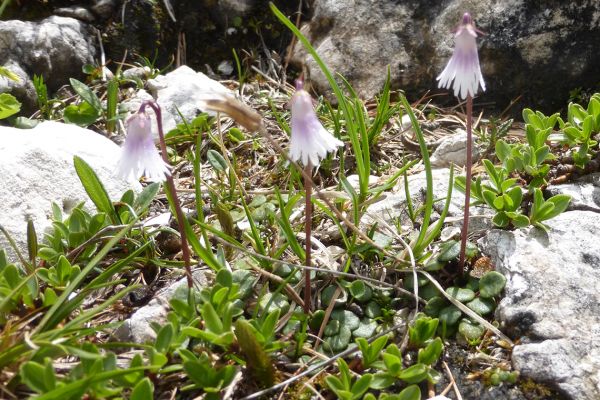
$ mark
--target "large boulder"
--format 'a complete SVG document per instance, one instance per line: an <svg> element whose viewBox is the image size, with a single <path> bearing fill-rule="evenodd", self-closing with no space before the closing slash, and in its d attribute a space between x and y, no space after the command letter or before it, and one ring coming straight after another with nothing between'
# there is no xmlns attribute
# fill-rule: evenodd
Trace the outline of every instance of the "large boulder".
<svg viewBox="0 0 600 400"><path fill-rule="evenodd" d="M184 121L188 122L201 113L207 111L204 106L206 98L219 98L224 95L234 97L235 93L217 81L210 78L201 72L197 72L187 66L182 66L164 75L159 75L147 82L150 93L142 89L138 90L135 96L124 103L124 108L132 113L137 112L143 102L154 99L161 109L163 129L166 134ZM158 129L154 118L152 118L152 131L158 138ZM150 109L148 113L153 115L154 111ZM214 112L209 112L215 116Z"/></svg>
<svg viewBox="0 0 600 400"><path fill-rule="evenodd" d="M16 20L0 21L0 63L19 75L21 82L17 83L0 78L0 93L13 91L16 96L23 102L25 111L32 111L36 105L36 97L31 80L34 74L42 76L52 91L67 83L69 78L82 76L82 66L88 63L92 63L95 52L93 41L95 36L87 25L78 20L71 18L53 16L38 22L28 22Z"/></svg>
<svg viewBox="0 0 600 400"><path fill-rule="evenodd" d="M600 68L600 53L595 50L600 32L600 2L592 0L581 0L574 2L533 2L525 0L498 1L488 0L479 1L455 0L444 2L383 0L375 2L368 0L315 0L312 20L301 28L330 69L345 76L354 86L359 95L368 98L380 92L386 77L389 64L393 86L417 94L436 87L436 78L452 54L453 42L452 31L466 10L473 15L478 28L486 33L479 38L479 50L483 74L487 84L487 92L481 96L480 102L494 101L502 108L522 94L521 103L548 109L563 107L569 96L569 91L579 87L592 88L597 87ZM324 93L331 93L328 83L316 64L299 43L294 48L294 61L298 64L305 64L317 88Z"/></svg>
<svg viewBox="0 0 600 400"><path fill-rule="evenodd" d="M504 296L497 309L497 318L502 322L504 330L519 340L520 344L514 348L512 358L514 367L525 377L557 387L568 399L585 400L595 400L600 398L600 282L600 214L588 211L569 211L547 222L549 232L534 228L511 231L493 230L479 241L482 251L490 256L497 270L508 278Z"/></svg>
<svg viewBox="0 0 600 400"><path fill-rule="evenodd" d="M33 220L38 235L41 239L43 231L51 225L51 203L56 202L67 214L78 202L85 201L88 210L94 209L77 175L73 165L73 157L77 155L90 164L104 184L109 195L114 201L118 200L125 191L131 188L137 191L141 189L138 182L127 182L115 176L116 167L120 151L119 147L107 138L92 131L72 125L53 122L44 122L29 130L0 127L0 188L0 223L14 239L19 249L23 254L27 254L26 235L27 220ZM5 249L12 260L17 259L5 236L0 233L0 249Z"/></svg>

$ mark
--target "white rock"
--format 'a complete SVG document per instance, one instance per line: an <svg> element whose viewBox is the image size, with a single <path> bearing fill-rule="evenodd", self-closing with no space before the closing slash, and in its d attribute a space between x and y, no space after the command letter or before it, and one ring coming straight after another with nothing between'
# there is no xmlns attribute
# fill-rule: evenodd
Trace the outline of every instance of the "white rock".
<svg viewBox="0 0 600 400"><path fill-rule="evenodd" d="M201 72L197 72L186 66L182 66L166 75L161 75L147 82L153 96L161 107L163 119L163 128L165 133L176 127L177 124L182 122L180 114L188 121L194 118L203 111L202 104L207 98L225 95L234 96L233 92L215 80L211 79Z"/></svg>
<svg viewBox="0 0 600 400"><path fill-rule="evenodd" d="M153 342L156 338L156 333L151 327L151 323L157 323L160 325L166 324L166 318L170 308L169 302L172 298L177 297L179 290L183 295L187 294L187 278L182 278L160 292L146 305L140 308L136 311L114 332L114 336L119 340L128 342L141 343ZM200 290L208 285L208 278L206 273L200 269L193 272L194 287Z"/></svg>
<svg viewBox="0 0 600 400"><path fill-rule="evenodd" d="M533 228L511 231L494 230L479 241L480 247L492 260L497 270L507 277L506 293L497 310L497 317L514 337L521 337L522 344L515 346L512 356L513 365L523 376L554 385L571 399L591 400L600 398L600 283L600 214L587 211L568 211L546 222L550 229L548 233Z"/></svg>
<svg viewBox="0 0 600 400"><path fill-rule="evenodd" d="M360 183L360 179L358 175L354 174L346 177L347 180L350 185L357 191L359 190ZM371 175L368 179L368 186L376 184L379 180L379 177Z"/></svg>
<svg viewBox="0 0 600 400"><path fill-rule="evenodd" d="M600 211L600 173L593 173L579 178L577 181L548 187L548 191L553 195L558 194L568 194L572 198L568 208L569 210L578 208L581 209L594 209Z"/></svg>
<svg viewBox="0 0 600 400"><path fill-rule="evenodd" d="M120 152L119 147L108 139L97 133L77 126L55 122L43 122L32 129L27 130L5 127L0 127L0 185L0 223L14 238L21 252L27 255L26 236L26 226L28 218L33 220L40 240L44 230L50 226L51 202L55 202L67 212L76 204L85 200L89 210L95 209L83 188L73 166L73 157L77 155L86 161L96 172L113 200L118 200L125 191L132 188L138 192L141 188L138 182L126 182L115 176L116 165ZM4 235L0 235L0 248L6 249L10 259L14 260L15 256Z"/></svg>
<svg viewBox="0 0 600 400"><path fill-rule="evenodd" d="M393 190L383 195L382 200L369 206L366 213L361 222L361 226L370 225L378 219L382 219L392 226L395 218L402 218L402 224L409 224L404 181L401 177ZM447 195L450 173L448 168L432 169L433 193L433 198L438 201L434 203L434 208L438 213L442 211ZM408 185L410 196L413 202L413 209L417 210L425 201L426 195L426 172L422 171L408 176ZM471 207L471 218L469 228L470 232L491 228L491 218L494 212L484 207ZM452 193L449 209L446 221L461 225L465 198L464 194L454 187ZM456 171L455 177L459 175Z"/></svg>
<svg viewBox="0 0 600 400"><path fill-rule="evenodd" d="M466 156L467 136L466 131L462 130L454 135L444 138L431 156L431 164L435 167L449 167L452 165L462 167L466 165ZM480 153L479 149L473 141L472 153L473 164L479 159Z"/></svg>

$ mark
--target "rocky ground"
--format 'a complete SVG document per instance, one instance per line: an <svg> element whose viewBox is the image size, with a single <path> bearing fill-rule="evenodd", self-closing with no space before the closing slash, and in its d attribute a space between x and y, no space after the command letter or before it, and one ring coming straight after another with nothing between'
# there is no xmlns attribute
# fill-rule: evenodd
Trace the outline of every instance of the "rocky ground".
<svg viewBox="0 0 600 400"><path fill-rule="evenodd" d="M105 105L108 80L119 77L119 110L122 116L136 111L143 100L155 99L162 109L165 131L177 131L168 138L178 190L188 212L196 208L193 165L190 154L197 149L201 158L203 201L206 220L223 231L225 223L216 203L223 202L229 209L235 232L249 251L255 252L248 217L241 211L240 195L226 197L233 184L220 170L215 151L234 161L253 215L259 221L265 243L276 247L283 235L269 215L280 206L274 199L274 189L302 193L297 179L269 141L254 132L246 131L226 116L211 114L206 130L187 136L184 123L195 120L207 95L224 94L235 96L262 114L269 132L284 149L288 142L285 130L292 87L285 81L287 58L263 54L243 86L230 70L230 79L215 80L184 65L161 73L152 63L125 67L120 76L114 65L81 73L83 65L96 63L99 57L93 26L113 19L117 6L111 1L96 1L84 7L65 2L56 16L38 15L38 21L0 21L0 59L20 80L0 79L0 92L10 91L23 102L22 115L36 120L51 119L27 130L0 126L0 176L3 189L0 193L0 224L9 235L0 235L0 244L12 263L31 251L27 221L33 221L41 243L46 231L56 225L51 205L54 201L65 215L83 200L88 213L96 212L73 167L73 156L83 157L97 173L111 199L116 201L128 188L138 195L149 183L119 179L114 173L125 131L121 123L109 134L104 116L85 128L62 123L65 107L83 103L80 95L66 84L71 76L85 80ZM474 207L469 234L489 268L506 276L506 285L494 313L485 317L514 343L514 347L488 329L482 339L467 343L453 334L444 338L444 353L436 367L443 377L436 385L422 385L423 392L444 393L451 399L596 399L600 397L598 295L600 248L596 239L600 208L598 157L594 156L585 169L577 169L562 147L554 146L557 160L553 161L546 196L565 193L573 197L567 211L547 222L548 228L496 229L491 221L493 213L488 207ZM420 87L433 80L433 71L421 65L409 70L415 52L407 40L419 24L432 27L426 43L436 43L426 64L441 60L446 41L439 38L457 4L453 3L434 20L435 9L382 4L381 9L349 30L342 22L366 5L324 1L314 3L313 18L305 29L325 59L354 82L363 96L370 99L382 85L387 65L392 62L392 82L403 87ZM148 227L165 231L152 240L153 255L114 278L123 282L107 291L97 290L78 310L82 312L133 284L141 285L91 321L95 327L109 322L123 322L118 329L86 334L83 340L102 343L121 342L143 344L156 340L155 324L166 324L171 299L182 295L180 242L170 229L174 227L163 192L152 201L144 220ZM406 116L397 113L387 119L372 152L371 189L385 184L385 190L365 209L357 227L364 233L388 223L396 229L394 234L380 230L376 242L388 252L403 248L399 237L409 240L420 224L408 215L425 203L426 180L414 131ZM541 64L561 75L574 57L570 48L554 69L540 61L545 49L571 39L543 34L540 27L549 22L561 33L580 12L595 11L593 3L575 10L565 4L550 13L520 2L508 15L499 5L481 14L481 28L489 33L482 63L501 99L522 76L505 83L510 68L492 56L507 46L517 48L519 62L510 67L528 71ZM446 198L451 168L459 175L465 162L465 135L462 109L439 108L423 99L415 108L432 155L434 199ZM344 148L342 161L334 159L322 166L314 179L321 189L339 201L340 209L351 216L352 205L338 178L342 173L357 189L356 162L350 144ZM316 266L340 270L346 261L343 234L331 218L321 213L314 225ZM405 275L386 271L386 253L367 246L365 252L351 261L353 278L362 277L409 288ZM45 309L40 304L23 306L13 315L1 317L0 349L26 342L36 327L27 317ZM241 282L261 281L248 288L245 308L248 318L256 309L265 310L264 294L282 281L256 269ZM494 158L489 133L498 123L486 114L485 97L476 105L483 115L477 123L476 174L483 174L481 158ZM429 247L436 252L461 229L464 194L453 190L442 236ZM12 399L30 394L17 377L25 357L0 370L3 394ZM241 366L238 378L224 391L229 398L240 398L259 389ZM302 370L304 359L292 359L282 352L272 357L281 381ZM297 46L293 52L295 62L306 61L307 74L326 97L325 80ZM213 288L216 275L199 259L193 274L199 288ZM444 287L453 286L466 271L458 271L452 259L435 277ZM162 397L177 389L185 377L166 374L153 382ZM409 319L415 303L399 296L390 307L396 321ZM53 102L43 112L32 73L44 76ZM518 18L520 10L538 21L521 36L507 30ZM127 12L141 7L128 29L145 17L154 19L157 10L138 0ZM53 360L60 378L76 369L73 354ZM289 209L289 219L303 244L301 202ZM509 142L525 141L524 125L514 121L503 134ZM234 271L249 263L244 251L223 255ZM348 299L339 306L363 318L368 303ZM325 396L332 396L320 374L304 382ZM518 382L493 385L493 374L519 372ZM335 280L318 276L314 299L319 300ZM335 118L322 106L319 114L329 130L336 130ZM358 60L371 59L374 66L365 74L356 73ZM118 352L119 363L128 366L137 349ZM389 180L410 160L417 161L404 178ZM587 77L594 60L588 51L579 73ZM391 33L383 30L371 36L372 27L384 25L403 33L390 39ZM295 307L293 296L276 303L282 311ZM376 100L364 103L368 116L376 116ZM238 4L234 15L246 18L255 3L242 10ZM192 16L172 32L180 33L196 21ZM443 214L442 201L434 205L433 222ZM297 264L298 257L289 251L276 255ZM389 43L392 51L374 53L379 42ZM311 348L307 353L325 359L332 355ZM165 11L159 15L164 26L173 28ZM183 2L175 5L177 15L191 7ZM403 26L386 23L391 19L413 21ZM229 22L215 19L218 29L229 27ZM292 275L280 273L301 291ZM384 328L383 317L377 317L377 331ZM399 344L407 329L395 331ZM598 29L598 19L593 19L590 29ZM582 32L571 30L575 42ZM587 39L577 42L584 48L590 44ZM212 237L215 253L221 244ZM408 71L422 70L417 79ZM514 61L514 52L502 55ZM558 101L549 97L545 107ZM0 355L1 364L11 351Z"/></svg>

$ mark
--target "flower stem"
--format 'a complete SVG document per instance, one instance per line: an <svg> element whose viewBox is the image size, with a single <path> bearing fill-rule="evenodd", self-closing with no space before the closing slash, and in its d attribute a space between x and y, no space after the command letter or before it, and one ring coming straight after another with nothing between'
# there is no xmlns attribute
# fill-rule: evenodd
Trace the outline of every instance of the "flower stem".
<svg viewBox="0 0 600 400"><path fill-rule="evenodd" d="M178 228L180 235L182 253L187 281L188 288L191 290L193 286L193 279L191 269L191 256L188 244L185 230L184 219L185 217L181 207L181 204L178 198L174 181L170 174L166 176L167 191L172 202L172 206L175 211ZM165 163L170 165L167 155L167 149L163 131L161 111L160 106L156 103L152 101L142 103L141 112L145 106L149 106L154 110L156 115L161 153L162 158Z"/></svg>
<svg viewBox="0 0 600 400"><path fill-rule="evenodd" d="M305 265L310 268L311 264L311 240L312 218L312 204L311 200L312 192L312 183L311 179L307 179L306 176L311 176L312 172L312 166L309 160L308 164L305 168L304 178L305 194ZM311 307L311 270L305 270L304 306L304 310L307 315L310 311Z"/></svg>
<svg viewBox="0 0 600 400"><path fill-rule="evenodd" d="M462 270L464 268L467 237L468 233L469 217L471 192L472 170L472 112L473 100L471 95L468 95L466 101L466 108L467 118L466 123L467 139L466 172L465 195L463 226L461 234L461 244L459 258L459 265Z"/></svg>

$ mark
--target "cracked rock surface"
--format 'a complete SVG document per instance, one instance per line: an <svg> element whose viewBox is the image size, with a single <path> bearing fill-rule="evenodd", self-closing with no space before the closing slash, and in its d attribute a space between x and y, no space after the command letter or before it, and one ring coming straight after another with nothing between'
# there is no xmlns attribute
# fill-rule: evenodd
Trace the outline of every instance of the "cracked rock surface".
<svg viewBox="0 0 600 400"><path fill-rule="evenodd" d="M502 323L505 331L521 341L513 350L513 365L524 377L549 384L559 390L566 398L581 400L595 400L600 398L600 241L600 214L588 211L571 211L566 212L547 222L549 232L531 228L513 231L492 230L478 242L483 252L490 256L497 270L507 277L506 293L497 310L497 317Z"/></svg>

